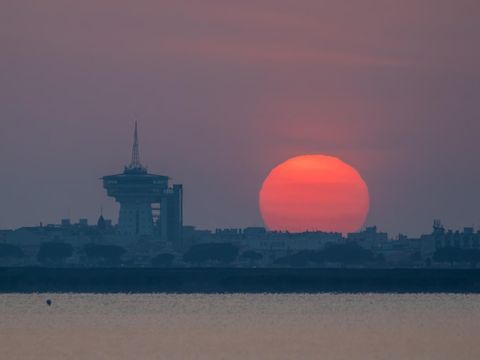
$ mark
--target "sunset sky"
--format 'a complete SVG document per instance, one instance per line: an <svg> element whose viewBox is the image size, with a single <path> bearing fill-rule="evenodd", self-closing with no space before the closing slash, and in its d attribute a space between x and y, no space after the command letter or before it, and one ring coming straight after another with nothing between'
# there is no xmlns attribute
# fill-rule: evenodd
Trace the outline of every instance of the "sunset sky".
<svg viewBox="0 0 480 360"><path fill-rule="evenodd" d="M120 172L129 161L134 120L138 120L142 159L152 172L170 176L185 186L185 222L202 228L262 226L257 197L263 181L273 167L295 155L316 153L335 156L354 166L368 185L371 209L366 224L391 232L415 235L430 231L433 218L441 218L447 227L480 226L480 26L480 1L474 0L321 1L317 0L194 1L4 0L0 5L0 229L58 221L63 217L96 219L102 206L106 216L116 221L118 207L102 188L100 176Z"/></svg>

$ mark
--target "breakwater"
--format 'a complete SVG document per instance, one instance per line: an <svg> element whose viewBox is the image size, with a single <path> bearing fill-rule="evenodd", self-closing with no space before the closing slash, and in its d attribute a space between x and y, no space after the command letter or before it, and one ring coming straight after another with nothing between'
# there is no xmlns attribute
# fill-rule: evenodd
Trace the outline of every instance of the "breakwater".
<svg viewBox="0 0 480 360"><path fill-rule="evenodd" d="M154 292L175 293L312 293L330 292L349 293L375 292L380 293L432 293L441 292L464 293L480 293L480 270L474 269L326 269L258 268L254 269L238 268L54 268L32 267L0 268L0 293L68 292L85 293L150 293Z"/></svg>

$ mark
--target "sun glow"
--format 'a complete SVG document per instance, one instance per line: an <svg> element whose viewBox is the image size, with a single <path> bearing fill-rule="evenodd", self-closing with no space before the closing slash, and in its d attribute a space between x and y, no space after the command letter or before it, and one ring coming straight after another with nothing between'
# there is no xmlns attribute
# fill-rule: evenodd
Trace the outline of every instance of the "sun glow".
<svg viewBox="0 0 480 360"><path fill-rule="evenodd" d="M364 223L369 209L369 195L367 186L365 182L354 168L337 158L323 155L302 155L290 159L277 166L272 170L264 181L260 191L259 200L260 211L266 226L271 230L283 230L292 232L313 231L326 231L347 233L358 230Z"/></svg>

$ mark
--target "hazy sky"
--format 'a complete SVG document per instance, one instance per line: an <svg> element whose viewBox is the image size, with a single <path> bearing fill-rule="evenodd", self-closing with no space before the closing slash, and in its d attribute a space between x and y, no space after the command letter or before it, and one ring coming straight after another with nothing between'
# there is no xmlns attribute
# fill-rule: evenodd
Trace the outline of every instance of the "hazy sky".
<svg viewBox="0 0 480 360"><path fill-rule="evenodd" d="M102 205L107 216L116 219L118 208L112 199L106 197L99 177L121 171L130 158L133 119L139 120L142 159L152 172L168 175L185 186L185 223L210 228L261 225L257 200L261 182L273 166L296 154L315 153L334 155L356 167L368 184L371 196L371 210L367 222L394 233L402 231L413 235L430 230L432 218L441 218L448 227L480 226L480 1L406 0L329 1L311 0L199 1L1 0L0 13L0 228L56 222L63 217L96 219Z"/></svg>

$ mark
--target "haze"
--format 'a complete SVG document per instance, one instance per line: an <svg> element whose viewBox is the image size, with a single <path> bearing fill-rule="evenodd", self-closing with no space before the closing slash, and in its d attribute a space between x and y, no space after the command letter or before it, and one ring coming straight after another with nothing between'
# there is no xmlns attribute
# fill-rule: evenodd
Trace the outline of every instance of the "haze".
<svg viewBox="0 0 480 360"><path fill-rule="evenodd" d="M371 202L367 224L376 224L385 231L413 234L429 231L433 218L441 218L447 227L480 225L479 109L480 79L479 15L480 3L474 0L344 1L293 0L217 1L62 1L4 0L0 6L0 217L0 228L55 222L64 217L96 219L102 206L107 217L116 219L118 206L104 194L99 177L120 171L129 160L133 122L139 120L142 159L153 173L164 174L185 185L185 223L208 228L262 225L257 198L263 179L274 166L295 155L317 153L336 156L356 167L369 186Z"/></svg>

